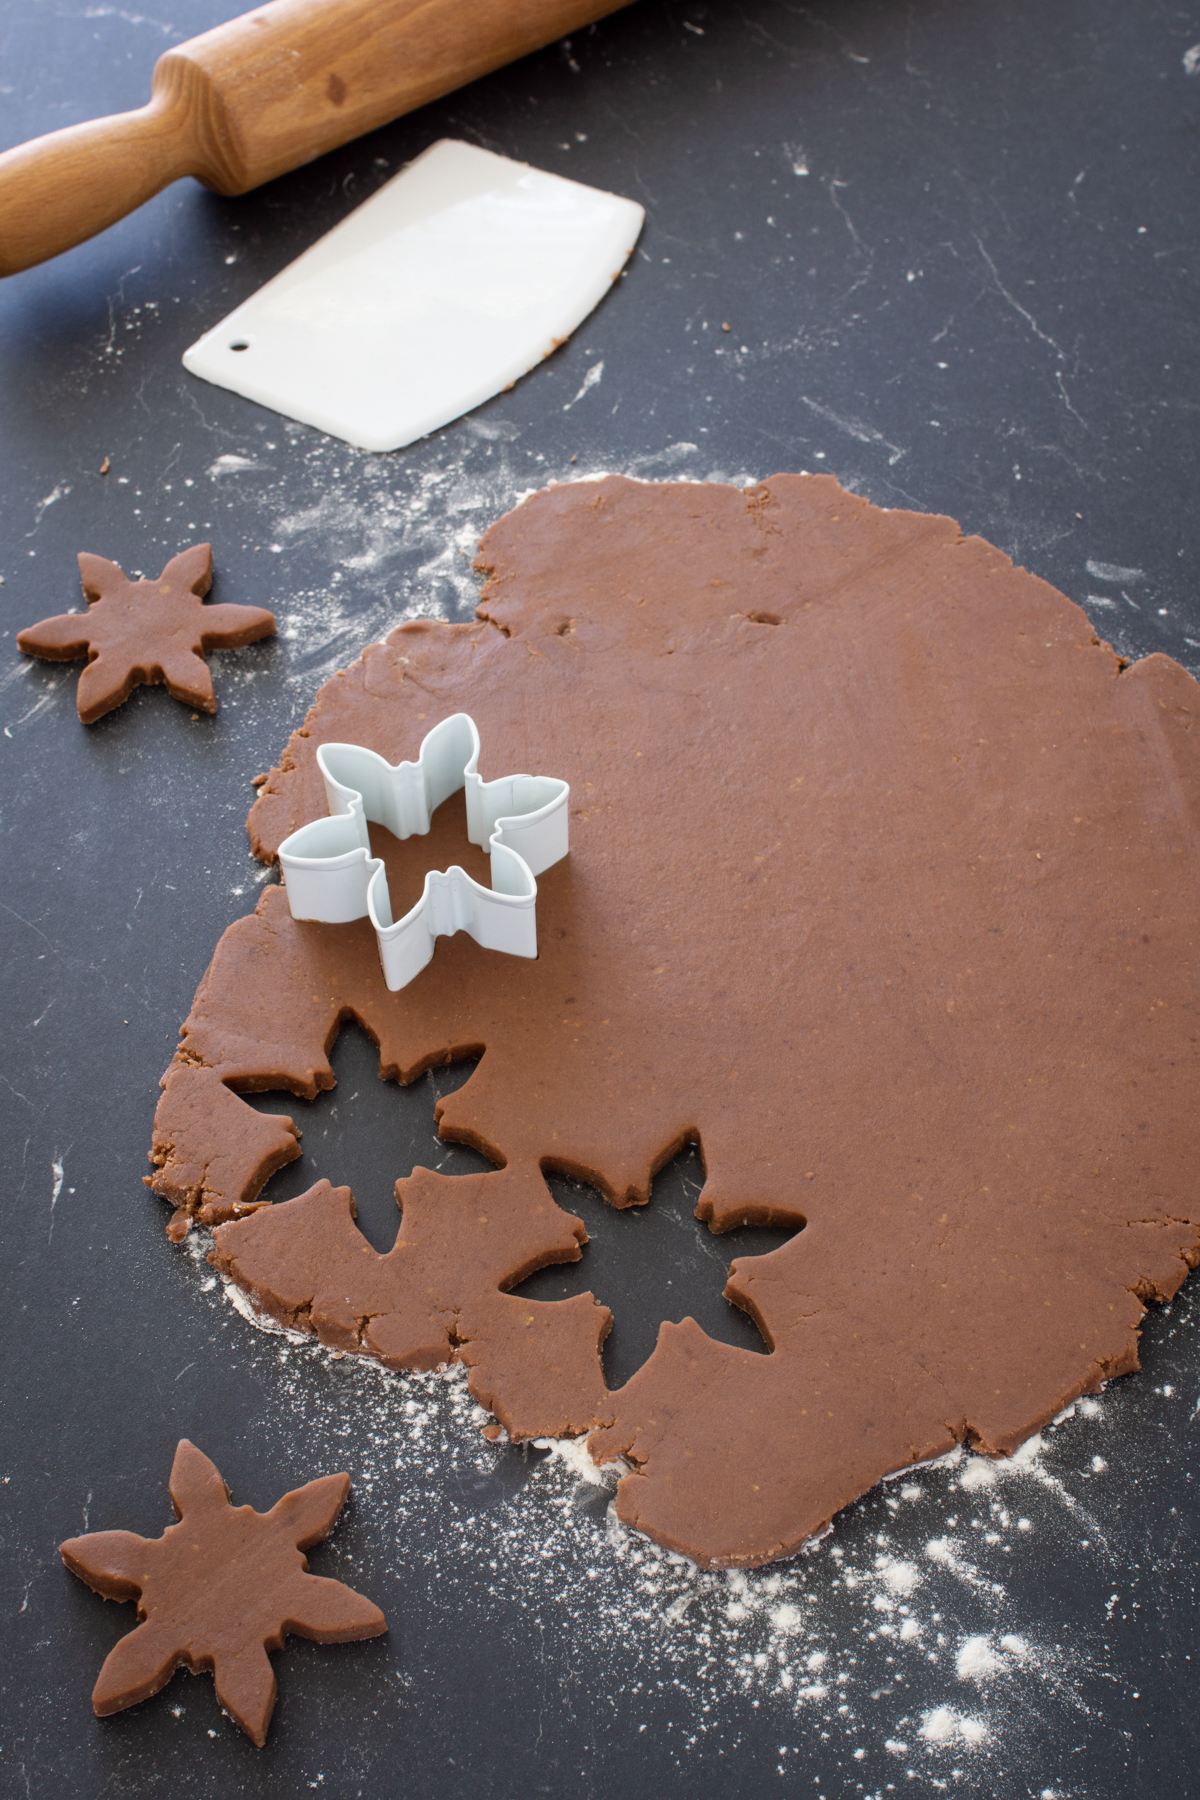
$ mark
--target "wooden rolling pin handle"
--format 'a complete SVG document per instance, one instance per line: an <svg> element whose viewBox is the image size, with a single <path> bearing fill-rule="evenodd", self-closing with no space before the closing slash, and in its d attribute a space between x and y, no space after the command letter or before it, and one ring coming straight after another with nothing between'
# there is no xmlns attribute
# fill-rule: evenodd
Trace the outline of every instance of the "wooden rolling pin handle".
<svg viewBox="0 0 1200 1800"><path fill-rule="evenodd" d="M68 127L0 154L0 276L16 273L71 248L124 217L182 175L207 173L193 127L193 113L180 80L156 81L151 103L138 110Z"/></svg>
<svg viewBox="0 0 1200 1800"><path fill-rule="evenodd" d="M15 273L71 248L129 213L174 180L189 173L224 195L240 194L628 3L624 0L272 0L249 13L164 53L154 71L152 101L139 111L69 128L0 155L0 277Z"/></svg>

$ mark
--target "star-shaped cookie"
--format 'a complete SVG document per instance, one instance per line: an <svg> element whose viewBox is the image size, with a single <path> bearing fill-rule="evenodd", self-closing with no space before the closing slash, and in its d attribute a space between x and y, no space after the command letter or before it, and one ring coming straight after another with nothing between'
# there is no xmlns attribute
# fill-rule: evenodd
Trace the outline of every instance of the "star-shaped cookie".
<svg viewBox="0 0 1200 1800"><path fill-rule="evenodd" d="M77 687L77 706L82 723L90 724L127 700L135 685L165 683L171 696L203 712L216 713L217 702L205 651L245 646L275 632L275 616L265 609L232 604L203 605L212 580L212 545L205 543L187 549L169 561L157 580L130 581L117 564L84 552L78 557L88 612L56 615L18 633L17 643L23 653L61 662L89 657Z"/></svg>
<svg viewBox="0 0 1200 1800"><path fill-rule="evenodd" d="M69 1540L59 1547L67 1567L107 1599L138 1600L139 1626L116 1644L103 1665L92 1695L95 1714L104 1717L145 1700L164 1687L181 1662L194 1672L211 1668L220 1704L259 1747L264 1743L278 1688L267 1651L280 1649L290 1632L324 1644L375 1637L387 1629L383 1614L369 1601L342 1583L309 1575L303 1551L326 1538L350 1492L346 1473L323 1477L285 1495L266 1515L232 1504L219 1470L186 1438L176 1448L169 1488L179 1521L153 1541L125 1531L100 1532Z"/></svg>

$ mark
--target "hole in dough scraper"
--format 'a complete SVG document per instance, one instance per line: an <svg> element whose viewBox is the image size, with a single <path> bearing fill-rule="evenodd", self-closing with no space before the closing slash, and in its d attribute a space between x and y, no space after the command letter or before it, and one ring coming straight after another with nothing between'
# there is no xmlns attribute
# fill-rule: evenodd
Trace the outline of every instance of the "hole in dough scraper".
<svg viewBox="0 0 1200 1800"><path fill-rule="evenodd" d="M192 374L368 450L394 450L446 424L504 389L548 355L598 304L632 251L645 214L638 204L453 140L439 141L185 352L183 363Z"/></svg>

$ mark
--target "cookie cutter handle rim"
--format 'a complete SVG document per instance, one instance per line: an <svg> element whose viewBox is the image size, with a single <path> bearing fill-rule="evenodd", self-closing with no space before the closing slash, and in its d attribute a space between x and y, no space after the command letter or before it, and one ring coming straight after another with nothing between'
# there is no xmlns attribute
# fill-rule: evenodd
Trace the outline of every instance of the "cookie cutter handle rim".
<svg viewBox="0 0 1200 1800"><path fill-rule="evenodd" d="M369 914L368 890L379 861L371 855L365 817L359 811L313 821L289 835L279 847L278 857L293 918L339 924L353 922Z"/></svg>
<svg viewBox="0 0 1200 1800"><path fill-rule="evenodd" d="M421 897L400 920L392 922L385 867L381 859L368 859L372 871L368 884L368 911L376 936L385 982L391 992L406 986L433 958L437 937L465 930L482 948L534 960L537 956L536 914L537 884L522 857L498 844L496 854L512 861L506 876L511 885L510 891L484 888L459 866L427 872Z"/></svg>
<svg viewBox="0 0 1200 1800"><path fill-rule="evenodd" d="M432 958L437 937L465 930L484 948L536 959L536 876L566 855L569 848L569 785L556 778L514 775L486 783L478 776L479 734L471 716L460 712L438 723L424 738L416 761L394 765L362 746L330 742L316 752L331 815L300 828L281 843L278 853L292 914L296 919L343 923L370 916L387 985L393 992L406 985ZM465 789L469 836L491 859L492 888L485 888L458 866L427 873L420 898L399 921L393 919L385 864L371 854L368 821L379 822L401 838L428 833L436 807L460 787Z"/></svg>
<svg viewBox="0 0 1200 1800"><path fill-rule="evenodd" d="M369 849L367 819L384 826L401 841L430 831L434 810L460 788L468 788L468 838L484 847L487 838L472 834L472 785L480 785L475 771L481 747L477 729L469 714L457 713L440 722L423 738L416 760L389 764L382 755L361 745L334 741L318 746L317 759L331 815L352 815L359 820L360 842Z"/></svg>
<svg viewBox="0 0 1200 1800"><path fill-rule="evenodd" d="M477 776L480 808L492 819L491 829L478 839L467 832L472 841L480 844L493 858L492 888L497 890L495 852L499 848L517 855L535 878L567 855L569 848L568 808L569 784L556 778L519 775L484 784ZM495 795L495 806L520 807L521 811L509 811L494 817L490 791L503 787L509 790L505 795ZM467 783L469 813L472 787Z"/></svg>

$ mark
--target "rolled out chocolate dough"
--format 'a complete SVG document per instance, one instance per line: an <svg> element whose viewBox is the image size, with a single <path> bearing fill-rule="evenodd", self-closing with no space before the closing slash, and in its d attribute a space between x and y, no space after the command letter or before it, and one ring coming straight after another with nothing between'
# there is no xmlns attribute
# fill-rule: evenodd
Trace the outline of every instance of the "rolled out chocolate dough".
<svg viewBox="0 0 1200 1800"><path fill-rule="evenodd" d="M537 962L487 953L461 933L399 994L384 988L370 925L295 924L277 887L222 937L184 1030L156 1120L153 1187L180 1210L217 1224L217 1263L277 1314L400 1367L462 1357L477 1395L515 1435L588 1430L594 1455L631 1459L616 1502L625 1521L706 1564L755 1565L789 1553L882 1475L966 1441L1006 1454L1074 1397L1133 1367L1144 1302L1172 1295L1200 1254L1196 981L1200 688L1165 656L1125 667L1072 602L945 518L877 510L827 478L782 475L753 488L586 481L540 493L491 527L478 560L490 575L474 625L405 624L328 683L250 813L254 851L269 860L286 833L326 811L315 748L338 739L410 759L433 723L463 709L480 725L483 775L552 768L572 785L571 855L539 879ZM542 1170L580 1176L619 1207L647 1201L652 1173L690 1139L700 1144L707 1179L696 1214L715 1232L749 1221L805 1226L775 1253L734 1263L726 1293L756 1319L772 1353L763 1357L710 1339L691 1320L662 1326L654 1355L619 1392L604 1389L598 1352L609 1314L589 1298L540 1305L505 1291L543 1264L579 1258L583 1229L551 1200ZM236 1093L282 1087L304 1097L333 1084L327 1051L351 1016L379 1041L382 1073L407 1082L430 1065L482 1052L478 1069L439 1109L441 1136L477 1145L498 1169L452 1180L421 1169L397 1185L403 1216L395 1250L379 1257L356 1230L349 1191L322 1183L298 1200L234 1217L298 1148L290 1121L263 1120ZM429 837L386 846L396 916L430 867L487 868L448 802Z"/></svg>

